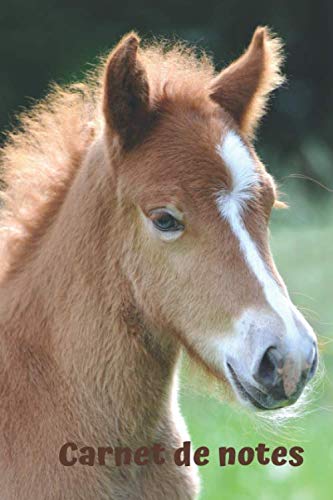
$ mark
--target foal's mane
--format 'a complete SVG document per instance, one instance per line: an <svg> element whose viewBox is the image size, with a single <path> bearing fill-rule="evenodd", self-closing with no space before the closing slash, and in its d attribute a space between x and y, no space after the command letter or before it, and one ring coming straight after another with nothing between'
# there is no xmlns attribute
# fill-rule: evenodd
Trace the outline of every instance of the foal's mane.
<svg viewBox="0 0 333 500"><path fill-rule="evenodd" d="M104 123L102 112L103 79L105 59L102 59L100 64L88 74L84 82L63 87L53 85L48 96L30 110L20 114L18 127L7 135L5 144L0 151L0 175L5 187L1 194L0 247L0 277L21 267L24 257L29 255L56 215L62 203L86 152L94 137L101 133ZM148 75L152 105L158 105L160 99L177 98L199 102L203 97L214 72L213 65L207 56L203 53L198 57L195 51L184 44L178 43L169 45L165 42L156 42L140 49L140 56Z"/></svg>

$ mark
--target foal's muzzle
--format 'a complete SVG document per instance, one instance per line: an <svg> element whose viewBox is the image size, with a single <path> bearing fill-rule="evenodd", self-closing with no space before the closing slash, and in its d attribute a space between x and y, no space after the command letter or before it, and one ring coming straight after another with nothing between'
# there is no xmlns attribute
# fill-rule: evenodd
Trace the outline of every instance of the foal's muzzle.
<svg viewBox="0 0 333 500"><path fill-rule="evenodd" d="M236 332L226 349L225 364L225 371L236 393L242 401L250 403L255 407L262 409L277 409L294 403L300 396L305 386L315 374L318 362L317 340L311 327L298 310L291 305L289 317L289 322L284 322L280 316L273 312L266 313L253 310L245 311L235 326Z"/></svg>
<svg viewBox="0 0 333 500"><path fill-rule="evenodd" d="M227 362L227 367L229 371L232 382L236 390L242 398L250 402L254 406L260 409L277 409L294 403L299 397L308 381L312 378L316 370L318 362L318 352L316 342L311 338L304 339L302 348L298 351L289 351L281 346L277 346L271 345L266 348L262 356L260 356L250 377L243 377L241 373L243 371L237 369L237 363L234 359Z"/></svg>
<svg viewBox="0 0 333 500"><path fill-rule="evenodd" d="M273 346L267 348L259 362L255 371L252 376L253 380L245 380L237 371L237 367L230 362L227 363L231 378L235 387L242 398L248 401L257 408L264 410L271 410L292 404L299 398L305 386L314 375L318 364L318 351L316 343L312 341L309 344L305 355L295 355Z"/></svg>

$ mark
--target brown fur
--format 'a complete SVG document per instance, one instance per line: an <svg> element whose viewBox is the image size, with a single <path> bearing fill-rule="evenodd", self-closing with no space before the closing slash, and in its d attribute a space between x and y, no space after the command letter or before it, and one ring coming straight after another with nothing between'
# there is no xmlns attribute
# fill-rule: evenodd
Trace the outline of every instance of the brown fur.
<svg viewBox="0 0 333 500"><path fill-rule="evenodd" d="M210 332L227 325L246 305L263 306L265 301L260 288L245 265L230 229L217 213L214 198L217 189L230 186L230 177L214 147L236 120L208 97L215 71L206 56L199 61L189 49L179 46L168 50L158 45L143 49L137 57L138 39L133 33L122 41L89 84L56 91L22 120L21 130L12 134L2 153L2 168L7 186L2 214L0 384L0 489L5 500L32 499L193 499L199 488L194 468L175 467L169 457L165 466L97 467L63 467L58 460L59 446L70 440L82 445L138 447L160 442L169 453L186 439L186 430L175 403L175 377L181 344L221 382L224 377L204 361L196 347ZM185 213L187 232L171 246L148 236L144 220L151 209L171 204L178 207ZM258 160L262 181L246 223L267 261L271 261L267 240L267 221L275 198L273 184ZM257 120L259 110L249 99L241 104L249 122ZM269 70L260 82L261 90L273 87ZM259 83L245 81L256 94ZM261 50L257 43L252 50Z"/></svg>

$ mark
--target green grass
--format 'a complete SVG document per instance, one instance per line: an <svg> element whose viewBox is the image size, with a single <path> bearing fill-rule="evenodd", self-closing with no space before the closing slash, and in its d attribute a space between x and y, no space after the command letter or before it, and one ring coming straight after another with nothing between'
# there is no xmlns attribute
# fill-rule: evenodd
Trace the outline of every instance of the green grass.
<svg viewBox="0 0 333 500"><path fill-rule="evenodd" d="M313 326L320 338L322 361L326 370L302 417L292 420L280 427L275 424L269 424L241 410L187 388L185 379L181 393L181 407L189 429L194 446L209 446L211 462L200 468L202 483L201 500L237 499L272 500L276 499L297 500L328 500L333 498L333 228L333 218L324 208L305 217L304 213L291 210L273 216L271 244L277 266L285 280L292 298ZM217 463L217 451L220 446L232 446L237 449L246 446L255 447L260 441L272 449L279 446L291 447L297 445L304 447L304 462L300 467L261 465L254 463L248 466L234 465L219 467Z"/></svg>

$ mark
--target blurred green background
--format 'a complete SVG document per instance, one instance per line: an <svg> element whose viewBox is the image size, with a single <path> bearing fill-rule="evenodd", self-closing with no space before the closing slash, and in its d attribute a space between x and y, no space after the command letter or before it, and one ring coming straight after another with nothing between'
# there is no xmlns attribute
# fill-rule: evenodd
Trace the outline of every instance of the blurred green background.
<svg viewBox="0 0 333 500"><path fill-rule="evenodd" d="M297 0L281 2L227 0L196 2L185 0L118 2L110 0L29 0L14 0L1 3L0 22L0 49L1 67L0 90L0 128L3 132L16 124L15 115L23 108L31 106L34 99L45 95L50 81L62 83L78 79L127 31L135 29L144 37L156 36L185 39L208 51L219 69L243 51L257 25L268 25L283 38L287 57L285 67L288 81L275 95L271 102L271 111L263 121L256 148L271 172L275 176L291 209L274 213L272 223L272 247L279 270L287 282L291 295L320 336L322 359L325 369L321 382L317 386L304 416L280 426L266 423L230 406L188 388L187 373L182 374L181 405L195 446L207 445L213 452L220 446L232 446L237 449L265 442L268 447L301 445L305 450L304 464L299 468L252 465L245 467L237 465L221 468L212 462L201 469L203 484L201 499L206 500L229 499L279 499L304 500L333 499L333 192L333 97L332 31L333 3L328 1Z"/></svg>

